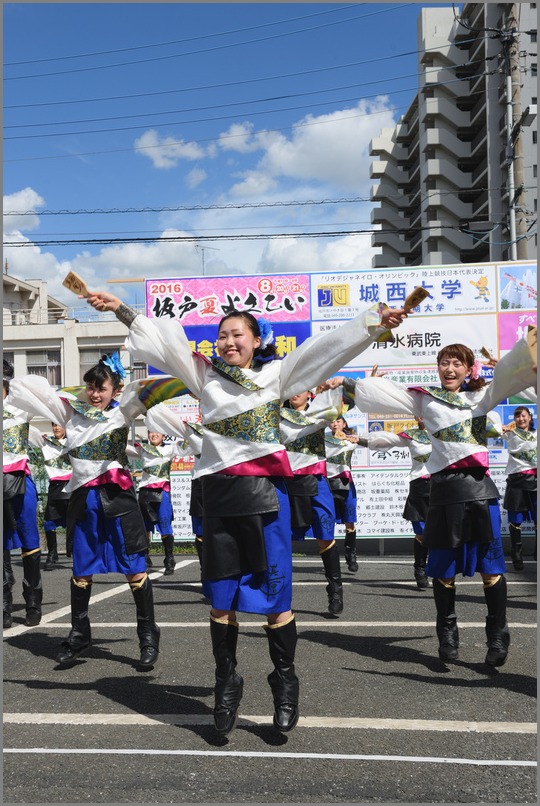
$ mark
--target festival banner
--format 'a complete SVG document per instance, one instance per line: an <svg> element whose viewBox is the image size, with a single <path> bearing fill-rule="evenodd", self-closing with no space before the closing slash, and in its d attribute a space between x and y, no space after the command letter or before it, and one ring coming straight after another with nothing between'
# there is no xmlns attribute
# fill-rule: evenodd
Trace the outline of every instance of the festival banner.
<svg viewBox="0 0 540 806"><path fill-rule="evenodd" d="M424 266L337 272L272 275L238 275L226 277L160 278L146 280L147 316L176 318L183 326L193 349L209 357L215 356L217 323L230 310L246 310L271 321L280 359L309 337L334 330L369 306L382 302L397 308L417 285L425 287L430 295L385 342L376 342L339 372L354 378L368 375L375 363L391 379L404 384L439 385L435 356L443 345L458 341L468 344L479 358L482 346L497 358L505 354L536 320L536 262L463 264L451 266ZM360 447L353 452L352 470L358 494L357 534L361 538L388 538L413 536L411 525L401 517L408 489L411 460L407 449L396 448L383 455ZM184 457L173 465L171 490L175 512L174 528L176 540L193 540L189 515L189 492L193 457ZM414 424L412 420L395 415L364 414L353 408L347 414L347 422L359 434L381 429L399 431ZM504 468L508 457L503 438L489 441L491 473L502 496L505 486ZM182 419L200 420L197 402L187 395L170 402ZM504 404L497 408L504 423L511 421L515 405ZM489 381L494 370L484 367L481 374ZM507 531L506 513L501 509L505 535ZM336 536L344 535L344 526L336 526ZM536 406L528 405L536 419ZM149 374L159 374L150 366Z"/></svg>

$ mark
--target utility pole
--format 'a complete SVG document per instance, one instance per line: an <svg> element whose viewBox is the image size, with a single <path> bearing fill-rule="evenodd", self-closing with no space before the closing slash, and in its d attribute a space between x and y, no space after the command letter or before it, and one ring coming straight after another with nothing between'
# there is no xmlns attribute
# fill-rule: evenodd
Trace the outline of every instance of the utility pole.
<svg viewBox="0 0 540 806"><path fill-rule="evenodd" d="M523 156L521 137L521 69L519 53L519 13L518 4L512 3L506 19L506 30L502 32L501 41L503 50L506 92L506 149L510 244L510 260L527 259L527 246L525 238L527 231L526 217L521 212L525 204L525 190ZM519 208L516 202L520 199ZM516 211L522 214L516 216Z"/></svg>

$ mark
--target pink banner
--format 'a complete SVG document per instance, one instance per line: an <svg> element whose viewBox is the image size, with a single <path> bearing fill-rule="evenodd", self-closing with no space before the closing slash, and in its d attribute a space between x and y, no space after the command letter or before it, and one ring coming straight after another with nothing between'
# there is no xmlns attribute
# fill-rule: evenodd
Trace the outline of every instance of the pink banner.
<svg viewBox="0 0 540 806"><path fill-rule="evenodd" d="M217 324L222 317L233 309L249 312L256 316L263 316L271 320L286 322L308 321L310 317L310 294L309 275L284 275L260 276L241 275L232 277L170 278L150 279L146 281L146 294L147 316L152 317L167 316L177 318L184 326L209 325Z"/></svg>
<svg viewBox="0 0 540 806"><path fill-rule="evenodd" d="M536 312L514 311L516 312L500 313L498 317L499 327L499 348L501 353L511 350L515 343L521 338L525 337L529 325L536 326L537 322L537 316Z"/></svg>

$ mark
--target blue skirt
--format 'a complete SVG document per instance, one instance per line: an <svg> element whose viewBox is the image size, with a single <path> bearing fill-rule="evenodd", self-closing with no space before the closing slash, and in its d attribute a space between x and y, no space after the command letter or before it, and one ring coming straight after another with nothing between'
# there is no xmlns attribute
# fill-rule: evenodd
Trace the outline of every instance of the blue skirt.
<svg viewBox="0 0 540 806"><path fill-rule="evenodd" d="M350 487L345 498L340 508L341 512L338 513L338 509L336 506L336 523L344 524L349 523L356 523L357 519L357 502L356 489L353 482L350 482Z"/></svg>
<svg viewBox="0 0 540 806"><path fill-rule="evenodd" d="M123 535L119 517L107 518L104 513L99 493L99 488L92 487L88 489L84 518L76 522L73 538L73 575L78 577L96 574L119 573L129 575L146 572L145 551L130 555L126 553Z"/></svg>
<svg viewBox="0 0 540 806"><path fill-rule="evenodd" d="M430 547L426 568L426 575L432 578L447 579L453 578L460 573L464 576L471 577L477 572L491 575L504 574L506 570L501 534L501 520L498 500L494 499L489 502L489 509L494 538L491 543L481 543L477 541L467 542L456 548L446 548Z"/></svg>
<svg viewBox="0 0 540 806"><path fill-rule="evenodd" d="M267 571L237 575L217 580L207 579L203 580L203 592L211 602L213 609L224 611L235 611L262 614L281 613L291 609L292 601L292 551L290 533L290 511L288 494L283 479L273 479L280 509L264 516L264 541L267 558Z"/></svg>
<svg viewBox="0 0 540 806"><path fill-rule="evenodd" d="M172 523L174 515L169 491L163 490L161 501L156 509L157 510L156 514L158 519L156 523L150 523L145 520L145 525L148 531L153 531L156 527L162 535L168 535L173 533L173 528Z"/></svg>
<svg viewBox="0 0 540 806"><path fill-rule="evenodd" d="M306 537L313 535L316 539L327 541L333 540L334 536L336 519L334 499L327 480L324 476L318 480L318 490L316 495L311 497L312 515L312 522L310 526L306 527L292 527L292 540L302 540Z"/></svg>
<svg viewBox="0 0 540 806"><path fill-rule="evenodd" d="M40 547L40 536L37 523L37 502L38 498L35 484L31 476L26 475L26 493L13 497L10 501L16 524L16 529L5 527L3 535L3 550L9 550L20 548L24 551L34 550Z"/></svg>
<svg viewBox="0 0 540 806"><path fill-rule="evenodd" d="M191 517L192 526L192 530L195 536L202 538L203 530L203 521L202 517L196 516Z"/></svg>

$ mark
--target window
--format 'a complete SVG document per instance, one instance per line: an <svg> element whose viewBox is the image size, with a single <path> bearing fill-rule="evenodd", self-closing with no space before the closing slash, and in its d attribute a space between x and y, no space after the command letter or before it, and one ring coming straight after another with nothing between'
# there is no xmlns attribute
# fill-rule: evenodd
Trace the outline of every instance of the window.
<svg viewBox="0 0 540 806"><path fill-rule="evenodd" d="M133 361L133 374L131 380L139 380L143 379L147 377L147 367L146 363L138 361Z"/></svg>
<svg viewBox="0 0 540 806"><path fill-rule="evenodd" d="M531 31L530 34L530 42L532 43L536 43L537 41L537 32L533 31Z"/></svg>
<svg viewBox="0 0 540 806"><path fill-rule="evenodd" d="M537 143L537 132L535 129L532 133L532 143L535 144Z"/></svg>
<svg viewBox="0 0 540 806"><path fill-rule="evenodd" d="M12 351L3 351L3 360L7 361L9 363L13 366L14 362L14 352Z"/></svg>
<svg viewBox="0 0 540 806"><path fill-rule="evenodd" d="M537 75L537 63L533 63L531 64L530 73L531 77L536 77Z"/></svg>
<svg viewBox="0 0 540 806"><path fill-rule="evenodd" d="M534 164L533 167L533 177L536 178L537 178L537 164Z"/></svg>
<svg viewBox="0 0 540 806"><path fill-rule="evenodd" d="M28 373L46 378L51 386L60 386L62 382L61 379L61 355L60 350L47 350L43 351L31 351L27 352L26 357Z"/></svg>

